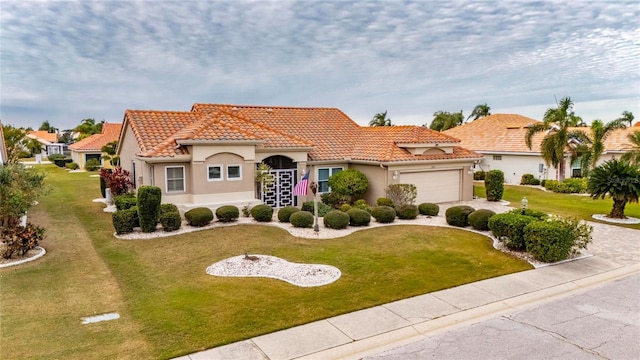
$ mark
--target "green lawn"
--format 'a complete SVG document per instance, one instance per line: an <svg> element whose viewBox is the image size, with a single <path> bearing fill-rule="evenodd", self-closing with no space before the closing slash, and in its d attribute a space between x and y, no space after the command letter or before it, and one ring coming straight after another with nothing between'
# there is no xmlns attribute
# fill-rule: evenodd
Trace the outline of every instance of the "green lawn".
<svg viewBox="0 0 640 360"><path fill-rule="evenodd" d="M511 202L511 206L516 207L520 207L522 198L526 196L528 200L528 207L532 209L540 210L545 212L589 221L600 222L590 217L594 214L608 214L611 210L613 203L612 199L598 200L594 200L588 196L582 196L570 194L563 194L544 191L540 189L532 187L512 185L505 185L503 199ZM637 218L640 218L640 204L636 203L627 203L625 211L625 215ZM484 183L479 182L475 182L474 187L474 195L481 197L486 198ZM612 224L618 226L622 226L634 229L640 229L640 224L636 225L626 225Z"/></svg>
<svg viewBox="0 0 640 360"><path fill-rule="evenodd" d="M54 190L29 212L31 221L47 228L47 236L43 244L49 253L38 261L12 268L0 269L0 358L54 358L77 359L130 358L168 358L190 353L328 317L478 280L529 269L529 264L494 250L486 237L457 229L417 226L393 226L364 230L340 239L326 240L308 240L296 238L280 228L261 225L227 227L153 240L123 241L114 238L110 215L102 211L104 205L90 201L100 196L97 178L89 178L89 173L69 173L52 165L42 165L49 173L48 182ZM330 285L313 288L300 288L278 280L257 278L223 278L206 275L206 267L222 259L247 252L277 256L295 262L330 264L342 270L342 277ZM121 319L87 325L80 325L80 317L118 311Z"/></svg>

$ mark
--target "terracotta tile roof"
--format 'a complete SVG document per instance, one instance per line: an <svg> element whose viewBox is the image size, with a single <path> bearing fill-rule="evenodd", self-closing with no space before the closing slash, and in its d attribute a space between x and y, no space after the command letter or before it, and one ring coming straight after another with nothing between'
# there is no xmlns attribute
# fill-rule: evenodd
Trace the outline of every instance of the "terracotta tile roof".
<svg viewBox="0 0 640 360"><path fill-rule="evenodd" d="M102 126L102 132L99 134L94 134L73 144L69 146L69 149L77 151L100 151L102 147L113 141L118 141L122 125L121 123L104 123Z"/></svg>
<svg viewBox="0 0 640 360"><path fill-rule="evenodd" d="M184 147L176 148L175 138L173 136L179 131L198 122L202 116L193 112L142 110L125 110L124 123L129 124L139 145L141 156L173 156L187 153Z"/></svg>
<svg viewBox="0 0 640 360"><path fill-rule="evenodd" d="M44 140L50 143L54 143L57 142L57 134L55 133L50 133L46 131L42 131L38 130L39 131L31 131L26 135L31 138L35 138L39 139Z"/></svg>
<svg viewBox="0 0 640 360"><path fill-rule="evenodd" d="M605 147L605 152L624 152L628 151L631 147L631 143L628 137L632 133L640 131L640 129L637 124L632 127L628 127L624 129L618 129L611 132L607 138L604 143Z"/></svg>

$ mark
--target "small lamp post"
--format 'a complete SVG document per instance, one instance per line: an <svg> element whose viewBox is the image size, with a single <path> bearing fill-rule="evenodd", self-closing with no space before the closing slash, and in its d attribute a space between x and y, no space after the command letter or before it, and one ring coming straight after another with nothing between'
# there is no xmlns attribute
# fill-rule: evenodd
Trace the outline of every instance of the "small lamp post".
<svg viewBox="0 0 640 360"><path fill-rule="evenodd" d="M525 195L521 201L521 206L523 216L524 215L528 206L528 200Z"/></svg>
<svg viewBox="0 0 640 360"><path fill-rule="evenodd" d="M319 234L318 213L318 206L317 195L316 197L318 186L316 182L311 182L309 186L314 196L314 224L313 229L317 236L318 232Z"/></svg>

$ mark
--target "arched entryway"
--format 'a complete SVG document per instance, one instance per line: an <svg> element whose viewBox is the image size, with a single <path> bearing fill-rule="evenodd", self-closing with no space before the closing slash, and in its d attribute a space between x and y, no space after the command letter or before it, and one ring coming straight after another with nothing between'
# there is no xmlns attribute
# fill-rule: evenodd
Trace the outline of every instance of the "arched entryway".
<svg viewBox="0 0 640 360"><path fill-rule="evenodd" d="M297 165L292 159L285 156L275 155L264 159L262 162L268 165L271 169L270 173L273 177L273 182L265 186L258 184L258 190L259 198L264 203L275 208L280 208L286 206L297 206L297 199L293 194L293 190L297 180Z"/></svg>

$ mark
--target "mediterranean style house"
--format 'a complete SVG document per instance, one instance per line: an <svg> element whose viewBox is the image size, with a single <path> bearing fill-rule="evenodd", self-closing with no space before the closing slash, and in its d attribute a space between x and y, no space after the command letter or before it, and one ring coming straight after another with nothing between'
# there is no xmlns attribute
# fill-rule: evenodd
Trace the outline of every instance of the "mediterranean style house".
<svg viewBox="0 0 640 360"><path fill-rule="evenodd" d="M460 145L481 154L484 158L475 167L476 171L487 171L497 169L503 171L506 183L519 184L523 174L531 174L540 180L547 179L559 179L559 171L545 162L541 155L540 145L546 134L538 133L532 139L532 149L528 148L525 142L525 137L530 126L540 121L514 114L494 114L445 131L444 133L461 140ZM612 131L604 143L605 150L600 159L599 163L621 156L630 144L627 135L634 131L631 127ZM567 151L565 158L566 177L576 177L580 175L580 161L570 163L570 156ZM590 132L590 127L578 127L570 129Z"/></svg>
<svg viewBox="0 0 640 360"><path fill-rule="evenodd" d="M109 169L111 166L109 161L104 162L104 155L101 148L110 143L118 140L122 127L122 123L102 123L102 130L100 134L94 134L75 143L69 146L72 160L79 165L80 168L84 168L87 160L94 159L99 160L102 166Z"/></svg>
<svg viewBox="0 0 640 360"><path fill-rule="evenodd" d="M293 187L306 172L310 172L309 181L317 183L319 193L329 192L328 180L331 175L346 169L357 169L366 175L369 181L369 189L365 196L368 203L375 203L376 199L384 196L388 185L398 183L416 184L418 192L417 203L468 200L473 198L473 165L482 159L482 155L461 147L459 139L418 126L361 127L341 111L334 108L318 108L201 104L197 103L188 111L125 110L117 151L123 169L129 171L136 188L142 185L154 185L163 189L163 202L172 202L186 209L197 206L215 207L226 204L251 205L262 202L275 207L294 205L312 198L311 192L299 199L293 195ZM270 166L275 181L265 189L256 183L257 167L261 162Z"/></svg>

